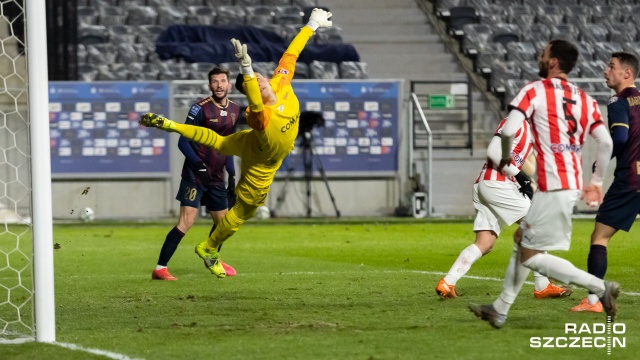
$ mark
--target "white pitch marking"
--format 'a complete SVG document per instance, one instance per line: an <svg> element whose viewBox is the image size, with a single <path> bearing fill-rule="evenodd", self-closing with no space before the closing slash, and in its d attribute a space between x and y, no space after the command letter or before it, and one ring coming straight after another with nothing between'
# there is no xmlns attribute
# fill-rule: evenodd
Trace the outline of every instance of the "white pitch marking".
<svg viewBox="0 0 640 360"><path fill-rule="evenodd" d="M104 350L91 348L86 348L78 345L67 343L63 343L55 342L50 344L63 347L71 350L80 351L97 355L103 356L111 359L118 360L143 360L139 358L130 358L129 356L108 351Z"/></svg>

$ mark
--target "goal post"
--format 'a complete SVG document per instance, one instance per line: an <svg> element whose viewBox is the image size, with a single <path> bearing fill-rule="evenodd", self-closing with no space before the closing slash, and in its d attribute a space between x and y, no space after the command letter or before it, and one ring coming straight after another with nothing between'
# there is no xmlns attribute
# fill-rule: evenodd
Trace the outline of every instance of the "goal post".
<svg viewBox="0 0 640 360"><path fill-rule="evenodd" d="M55 342L55 307L54 282L51 171L49 119L46 14L45 0L27 0L26 5L27 42L26 46L28 85L29 120L31 151L32 195L32 213L34 288L34 310L36 341L43 342Z"/></svg>
<svg viewBox="0 0 640 360"><path fill-rule="evenodd" d="M0 3L0 98L0 343L18 343L28 341L55 342L55 324L51 182L46 21L46 0L8 0Z"/></svg>

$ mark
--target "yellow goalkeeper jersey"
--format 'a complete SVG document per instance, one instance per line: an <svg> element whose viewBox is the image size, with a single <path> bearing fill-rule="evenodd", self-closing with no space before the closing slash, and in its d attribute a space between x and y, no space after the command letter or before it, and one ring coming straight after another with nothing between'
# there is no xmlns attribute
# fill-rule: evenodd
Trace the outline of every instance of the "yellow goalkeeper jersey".
<svg viewBox="0 0 640 360"><path fill-rule="evenodd" d="M305 26L293 40L283 55L270 81L270 85L276 96L276 104L264 106L256 78L245 75L245 87L249 105L247 109L247 121L252 130L248 131L244 151L242 151L241 178L236 189L238 195L246 202L253 205L263 205L276 172L279 168L283 160L293 148L295 139L298 133L300 112L298 100L291 85L298 56L313 33L312 29Z"/></svg>

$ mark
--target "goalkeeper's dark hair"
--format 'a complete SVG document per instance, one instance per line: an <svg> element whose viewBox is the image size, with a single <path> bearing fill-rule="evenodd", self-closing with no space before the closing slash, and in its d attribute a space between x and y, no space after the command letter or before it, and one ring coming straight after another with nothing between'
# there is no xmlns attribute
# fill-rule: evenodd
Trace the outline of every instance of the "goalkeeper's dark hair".
<svg viewBox="0 0 640 360"><path fill-rule="evenodd" d="M620 65L630 67L632 71L633 77L634 79L638 76L639 64L638 58L634 55L630 53L626 52L613 52L610 58L618 58Z"/></svg>
<svg viewBox="0 0 640 360"><path fill-rule="evenodd" d="M244 85L244 78L242 73L239 73L236 78L235 87L240 93L245 94L244 88L243 83Z"/></svg>
<svg viewBox="0 0 640 360"><path fill-rule="evenodd" d="M211 78L213 75L224 74L226 75L228 82L230 79L230 72L228 69L216 66L209 71L208 76L208 81L211 82Z"/></svg>
<svg viewBox="0 0 640 360"><path fill-rule="evenodd" d="M579 54L578 50L575 45L568 41L559 39L549 41L550 46L549 51L549 57L558 59L559 66L560 70L566 74L568 74L572 71L576 64Z"/></svg>

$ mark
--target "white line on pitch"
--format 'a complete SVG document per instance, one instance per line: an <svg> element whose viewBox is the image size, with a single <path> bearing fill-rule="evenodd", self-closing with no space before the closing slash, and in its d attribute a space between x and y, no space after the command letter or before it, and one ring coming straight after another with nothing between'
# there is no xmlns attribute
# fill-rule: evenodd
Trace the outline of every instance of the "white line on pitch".
<svg viewBox="0 0 640 360"><path fill-rule="evenodd" d="M51 344L63 347L72 350L84 352L102 356L112 359L117 360L142 360L139 358L131 358L128 356L104 350L91 348L86 348L78 345L66 343L55 342Z"/></svg>

